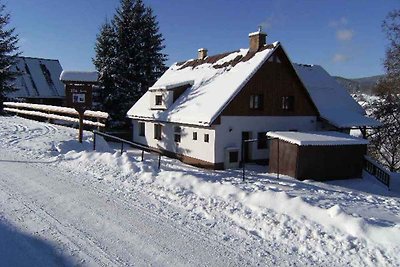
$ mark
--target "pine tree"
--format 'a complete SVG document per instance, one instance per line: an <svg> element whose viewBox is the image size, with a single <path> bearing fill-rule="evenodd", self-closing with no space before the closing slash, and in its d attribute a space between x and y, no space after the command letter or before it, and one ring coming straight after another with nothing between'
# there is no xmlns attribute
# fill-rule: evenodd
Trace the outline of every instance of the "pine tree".
<svg viewBox="0 0 400 267"><path fill-rule="evenodd" d="M161 75L165 70L166 55L161 52L164 48L162 35L159 31L158 23L150 7L146 7L141 0L121 0L120 7L117 9L111 24L106 32L103 26L97 41L100 43L99 37L108 35L108 31L113 32L113 38L106 37L107 40L111 39L116 41L111 43L114 47L114 55L100 53L96 44L96 61L105 63L102 69L95 61L96 68L102 73L103 68L110 70L109 75L111 77L112 85L106 85L102 80L103 86L109 86L108 107L105 111L109 112L114 120L121 122L125 120L126 113L129 109ZM112 57L112 60L100 59L104 57Z"/></svg>
<svg viewBox="0 0 400 267"><path fill-rule="evenodd" d="M115 69L116 65L115 63L116 59L116 37L114 29L112 25L107 20L102 26L100 32L97 37L95 48L95 52L96 56L93 60L93 63L100 74L99 80L103 88L99 92L99 102L102 103L101 108L102 110L107 111L112 110L113 102L113 93L115 89L114 80Z"/></svg>
<svg viewBox="0 0 400 267"><path fill-rule="evenodd" d="M9 28L10 18L10 14L5 11L6 8L5 5L0 3L0 112L2 109L2 104L6 97L7 93L11 92L15 90L13 82L19 73L12 70L12 66L16 64L18 54L18 36L15 32L15 28Z"/></svg>

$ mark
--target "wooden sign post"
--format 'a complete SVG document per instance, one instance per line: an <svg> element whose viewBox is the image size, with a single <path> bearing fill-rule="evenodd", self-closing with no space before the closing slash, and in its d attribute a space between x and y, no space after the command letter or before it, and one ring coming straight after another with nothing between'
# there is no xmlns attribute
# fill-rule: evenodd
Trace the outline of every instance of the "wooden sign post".
<svg viewBox="0 0 400 267"><path fill-rule="evenodd" d="M78 139L80 143L82 143L83 131L84 112L92 107L92 96L93 86L98 83L99 73L95 72L64 71L60 74L60 80L65 84L66 100L67 106L75 108L79 115L79 135Z"/></svg>
<svg viewBox="0 0 400 267"><path fill-rule="evenodd" d="M83 133L83 126L84 112L91 106L92 100L92 86L77 84L66 84L66 93L67 105L75 108L79 115L79 132L78 139L80 143L82 143Z"/></svg>

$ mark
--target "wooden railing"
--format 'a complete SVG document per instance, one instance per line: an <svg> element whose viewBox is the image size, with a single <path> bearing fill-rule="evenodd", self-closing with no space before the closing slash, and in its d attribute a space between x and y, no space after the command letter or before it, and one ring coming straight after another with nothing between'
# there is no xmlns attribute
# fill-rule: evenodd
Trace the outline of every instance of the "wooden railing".
<svg viewBox="0 0 400 267"><path fill-rule="evenodd" d="M75 109L71 108L57 106L37 104L24 103L14 102L4 102L4 111L20 114L37 117L41 117L46 118L50 120L59 120L77 123L79 124L78 113ZM105 122L109 116L108 113L97 111L86 110L84 114L85 119L83 120L84 125L87 125L104 128L105 126Z"/></svg>
<svg viewBox="0 0 400 267"><path fill-rule="evenodd" d="M382 166L366 155L364 158L364 169L382 183L386 185L390 191L390 183L391 173Z"/></svg>

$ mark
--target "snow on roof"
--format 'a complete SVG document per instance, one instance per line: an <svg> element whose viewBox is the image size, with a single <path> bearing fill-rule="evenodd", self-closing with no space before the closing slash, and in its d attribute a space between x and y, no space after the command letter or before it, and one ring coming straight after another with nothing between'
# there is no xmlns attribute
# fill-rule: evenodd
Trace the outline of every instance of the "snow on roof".
<svg viewBox="0 0 400 267"><path fill-rule="evenodd" d="M249 53L248 49L244 49L234 52L207 58L203 61L191 60L181 63L176 63L171 66L151 88L162 88L172 84L179 84L189 80L193 81L193 85L186 90L167 110L152 110L149 104L150 102L151 92L147 91L143 97L129 110L127 114L129 118L146 119L152 119L160 121L166 121L199 125L210 125L229 102L240 90L275 50L279 45L278 41L274 44L266 46L255 54ZM219 58L216 62L211 60Z"/></svg>
<svg viewBox="0 0 400 267"><path fill-rule="evenodd" d="M187 80L189 81L184 81L176 83L168 84L160 86L154 86L149 88L150 91L159 90L169 90L174 89L181 86L186 85L193 85L194 83L194 81L192 80Z"/></svg>
<svg viewBox="0 0 400 267"><path fill-rule="evenodd" d="M343 133L330 131L322 132L303 132L279 131L277 132L268 132L267 136L274 138L277 138L284 141L301 146L323 146L346 145L364 145L369 144L367 140L359 138Z"/></svg>
<svg viewBox="0 0 400 267"><path fill-rule="evenodd" d="M63 71L60 76L60 80L66 82L64 81L79 82L97 82L99 77L99 73L95 71L95 72L72 71Z"/></svg>
<svg viewBox="0 0 400 267"><path fill-rule="evenodd" d="M13 71L21 72L21 75L17 77L14 82L17 89L17 91L7 94L7 97L12 98L61 98L65 97L64 85L59 81L59 77L62 71L62 68L58 60L26 57L18 57L16 64L12 68Z"/></svg>
<svg viewBox="0 0 400 267"><path fill-rule="evenodd" d="M325 119L335 126L341 128L347 128L363 126L377 127L381 123L371 118L365 117L365 111L351 96L347 91L347 90L337 83L335 79L331 76L319 65L315 65L293 64L296 71L302 81L318 110L322 118Z"/></svg>

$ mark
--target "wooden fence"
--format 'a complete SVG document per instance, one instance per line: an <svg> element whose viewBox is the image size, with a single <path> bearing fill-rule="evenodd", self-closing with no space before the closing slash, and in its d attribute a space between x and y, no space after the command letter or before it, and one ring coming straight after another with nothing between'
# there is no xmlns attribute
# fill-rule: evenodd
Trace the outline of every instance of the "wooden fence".
<svg viewBox="0 0 400 267"><path fill-rule="evenodd" d="M58 120L71 122L75 123L79 123L78 113L75 109L71 108L48 105L36 104L13 102L4 102L4 111L31 116L37 117L41 117L46 118L52 120ZM94 126L100 128L104 128L106 120L109 116L108 113L97 111L86 110L84 114L84 125Z"/></svg>

